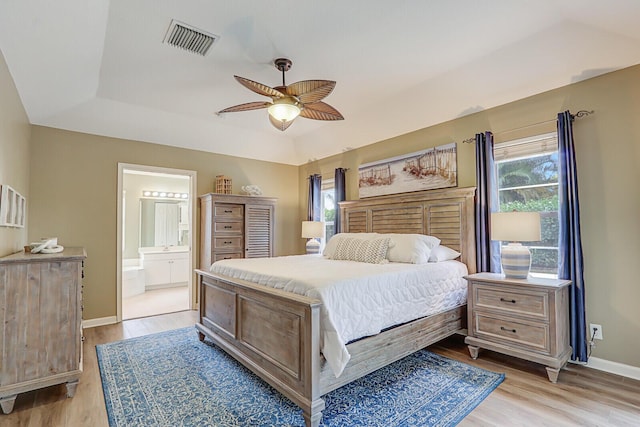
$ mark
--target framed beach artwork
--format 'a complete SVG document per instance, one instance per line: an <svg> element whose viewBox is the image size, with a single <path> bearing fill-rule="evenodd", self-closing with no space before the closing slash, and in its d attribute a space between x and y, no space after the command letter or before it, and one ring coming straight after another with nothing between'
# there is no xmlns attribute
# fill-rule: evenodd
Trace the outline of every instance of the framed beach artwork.
<svg viewBox="0 0 640 427"><path fill-rule="evenodd" d="M456 142L448 144L370 163L359 165L359 197L363 198L383 195L451 187L457 187L457 149Z"/></svg>

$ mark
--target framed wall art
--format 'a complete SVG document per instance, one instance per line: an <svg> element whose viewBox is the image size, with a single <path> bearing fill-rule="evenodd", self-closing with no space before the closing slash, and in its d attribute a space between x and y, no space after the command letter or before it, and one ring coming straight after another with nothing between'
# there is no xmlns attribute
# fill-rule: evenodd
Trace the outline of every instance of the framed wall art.
<svg viewBox="0 0 640 427"><path fill-rule="evenodd" d="M8 185L0 185L0 226L16 227L23 228L25 225L26 201L23 196Z"/></svg>
<svg viewBox="0 0 640 427"><path fill-rule="evenodd" d="M359 165L359 197L363 198L391 194L451 187L457 187L457 144L453 143L365 164Z"/></svg>

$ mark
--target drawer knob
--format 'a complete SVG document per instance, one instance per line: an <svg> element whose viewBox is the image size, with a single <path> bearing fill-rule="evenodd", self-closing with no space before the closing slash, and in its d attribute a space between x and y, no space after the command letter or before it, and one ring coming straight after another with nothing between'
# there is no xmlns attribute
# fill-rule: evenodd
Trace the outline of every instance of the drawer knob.
<svg viewBox="0 0 640 427"><path fill-rule="evenodd" d="M232 244L232 242L230 241L224 241L224 244Z"/></svg>
<svg viewBox="0 0 640 427"><path fill-rule="evenodd" d="M501 329L503 331L514 333L516 333L516 330L514 329L504 328L506 327L501 326L500 330Z"/></svg>
<svg viewBox="0 0 640 427"><path fill-rule="evenodd" d="M227 213L231 213L234 211L230 210L226 210L223 212Z"/></svg>
<svg viewBox="0 0 640 427"><path fill-rule="evenodd" d="M501 303L502 302L506 302L514 304L516 303L516 300L512 299L509 300L504 298L500 298Z"/></svg>
<svg viewBox="0 0 640 427"><path fill-rule="evenodd" d="M230 229L233 227L231 226L227 225L223 227L226 229Z"/></svg>

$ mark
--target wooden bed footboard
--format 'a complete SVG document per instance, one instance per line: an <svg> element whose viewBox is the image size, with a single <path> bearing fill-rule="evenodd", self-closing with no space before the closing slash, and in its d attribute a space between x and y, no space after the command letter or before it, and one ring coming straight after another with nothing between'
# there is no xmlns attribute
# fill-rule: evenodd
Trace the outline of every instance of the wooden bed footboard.
<svg viewBox="0 0 640 427"><path fill-rule="evenodd" d="M301 408L307 427L319 426L325 404L321 396L444 338L460 331L466 327L466 304L447 311L413 321L390 329L379 334L356 341L346 346L352 358L337 379L320 353L320 324L319 314L321 303L317 300L240 280L233 279L196 269L201 294L200 321L196 326L201 340L207 337Z"/></svg>
<svg viewBox="0 0 640 427"><path fill-rule="evenodd" d="M231 280L200 270L196 270L200 292L200 321L196 325L201 341L206 336L245 366L302 408L306 426L319 426L324 404L319 388L320 354L320 333L319 312L321 303L317 300L235 279Z"/></svg>

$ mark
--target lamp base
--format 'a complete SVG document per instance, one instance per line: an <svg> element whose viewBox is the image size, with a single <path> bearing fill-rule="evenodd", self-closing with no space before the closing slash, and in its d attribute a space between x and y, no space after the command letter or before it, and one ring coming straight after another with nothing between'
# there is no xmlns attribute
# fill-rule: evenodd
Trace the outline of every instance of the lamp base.
<svg viewBox="0 0 640 427"><path fill-rule="evenodd" d="M531 254L528 248L518 243L509 243L508 245L501 248L501 260L502 268L505 278L518 279L524 279L528 278L531 262Z"/></svg>
<svg viewBox="0 0 640 427"><path fill-rule="evenodd" d="M320 243L316 238L312 238L307 241L306 246L306 253L309 254L316 254L320 253Z"/></svg>

